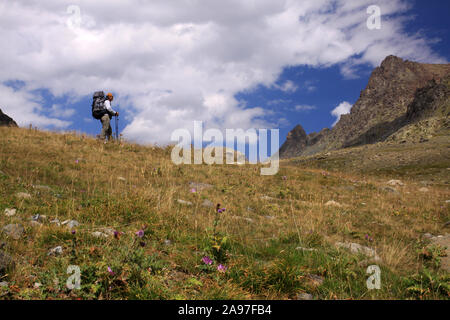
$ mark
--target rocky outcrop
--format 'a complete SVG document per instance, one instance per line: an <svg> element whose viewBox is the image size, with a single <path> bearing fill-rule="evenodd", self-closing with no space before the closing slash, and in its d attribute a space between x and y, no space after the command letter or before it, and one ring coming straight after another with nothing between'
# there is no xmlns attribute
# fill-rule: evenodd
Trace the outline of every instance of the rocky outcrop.
<svg viewBox="0 0 450 320"><path fill-rule="evenodd" d="M0 111L0 126L17 127L17 123L11 118L2 112L1 108Z"/></svg>
<svg viewBox="0 0 450 320"><path fill-rule="evenodd" d="M394 56L388 56L372 73L367 86L361 93L360 97L347 115L342 115L335 127L330 130L323 130L320 134L313 133L306 137L300 137L296 144L293 138L296 134L290 134L285 144L280 150L280 157L285 158L306 155L348 147L384 141L396 131L407 123L434 113L428 106L430 101L448 97L448 93L443 90L447 78L450 73L450 64L441 65L423 64L404 60ZM297 126L293 131L298 131Z"/></svg>

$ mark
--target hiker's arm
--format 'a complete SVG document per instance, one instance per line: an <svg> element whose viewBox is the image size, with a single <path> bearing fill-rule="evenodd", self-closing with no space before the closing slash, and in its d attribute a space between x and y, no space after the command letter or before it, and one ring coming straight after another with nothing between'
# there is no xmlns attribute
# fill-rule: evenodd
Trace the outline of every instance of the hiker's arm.
<svg viewBox="0 0 450 320"><path fill-rule="evenodd" d="M109 114L113 115L117 115L118 113L111 108L111 105L109 100L106 100L105 103L105 107L109 113Z"/></svg>

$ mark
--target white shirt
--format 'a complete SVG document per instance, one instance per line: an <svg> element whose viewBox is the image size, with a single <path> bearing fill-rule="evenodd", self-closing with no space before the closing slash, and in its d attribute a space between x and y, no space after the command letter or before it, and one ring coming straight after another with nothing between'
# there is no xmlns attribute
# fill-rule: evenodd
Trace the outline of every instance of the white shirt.
<svg viewBox="0 0 450 320"><path fill-rule="evenodd" d="M116 110L115 112L111 107L111 104L109 100L107 100L109 99L105 100L104 105L105 107L110 113L115 114L116 114Z"/></svg>

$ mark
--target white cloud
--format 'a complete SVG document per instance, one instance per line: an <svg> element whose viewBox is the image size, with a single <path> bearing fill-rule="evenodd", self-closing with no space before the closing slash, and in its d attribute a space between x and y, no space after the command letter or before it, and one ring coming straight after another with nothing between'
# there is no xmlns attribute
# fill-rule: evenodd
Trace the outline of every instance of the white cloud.
<svg viewBox="0 0 450 320"><path fill-rule="evenodd" d="M297 105L296 107L295 105L295 110L298 111L309 111L317 109L317 107L316 106L306 105Z"/></svg>
<svg viewBox="0 0 450 320"><path fill-rule="evenodd" d="M228 128L272 127L278 123L266 121L267 111L261 108L241 103L234 98L236 94L262 85L270 88L276 83L284 67L297 66L324 67L339 64L346 75L354 74L355 66L362 64L378 65L386 55L395 54L411 60L442 62L421 35L407 35L403 28L407 7L402 0L377 0L383 14L381 30L368 30L366 9L373 0L257 0L211 0L204 2L197 0L155 0L146 2L138 0L20 0L12 1L0 0L0 83L17 79L26 83L18 92L1 85L1 105L21 124L32 122L40 126L66 127L71 123L60 119L68 114L44 116L42 102L34 90L45 89L57 97L69 96L73 102L100 89L115 92L115 104L130 123L123 132L125 137L140 142L152 142L167 143L173 130L177 128L191 128L194 120L204 120L209 127ZM67 7L74 4L79 5L81 12L81 28L69 28ZM297 90L297 85L289 80L278 86L289 93Z"/></svg>
<svg viewBox="0 0 450 320"><path fill-rule="evenodd" d="M351 110L352 106L351 104L345 101L341 103L330 113L337 118L335 122L334 122L332 126L334 127L339 121L342 115L349 114Z"/></svg>

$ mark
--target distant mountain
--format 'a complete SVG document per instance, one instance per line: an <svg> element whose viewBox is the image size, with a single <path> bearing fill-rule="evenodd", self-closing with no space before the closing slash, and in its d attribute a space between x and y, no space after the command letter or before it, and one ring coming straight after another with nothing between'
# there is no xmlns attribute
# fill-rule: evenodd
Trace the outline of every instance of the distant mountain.
<svg viewBox="0 0 450 320"><path fill-rule="evenodd" d="M300 124L289 133L286 141L280 149L280 158L290 158L305 155L309 155L354 146L374 143L387 140L398 141L399 137L390 137L397 131L416 122L420 122L426 118L440 119L438 126L434 123L434 130L444 127L449 114L449 90L450 64L425 64L409 61L393 56L388 56L372 73L367 86L361 93L360 97L351 110L350 114L342 115L339 122L331 129L325 129L318 133L306 134Z"/></svg>
<svg viewBox="0 0 450 320"><path fill-rule="evenodd" d="M17 125L15 121L11 118L2 112L1 108L0 110L0 126L6 126L13 127L17 127Z"/></svg>

